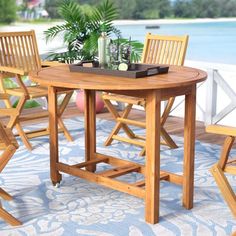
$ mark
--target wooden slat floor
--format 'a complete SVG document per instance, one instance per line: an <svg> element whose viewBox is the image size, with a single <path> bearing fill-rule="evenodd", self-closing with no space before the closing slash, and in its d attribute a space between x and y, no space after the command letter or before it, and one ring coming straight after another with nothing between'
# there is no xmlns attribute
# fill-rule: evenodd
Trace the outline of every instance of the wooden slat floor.
<svg viewBox="0 0 236 236"><path fill-rule="evenodd" d="M196 139L202 142L216 144L222 145L224 141L225 136L223 136L211 134L205 132L205 127L203 122L197 121L196 124ZM169 116L165 125L166 130L172 135L180 136L183 137L183 131L184 133L183 124L183 118L176 117L170 116L170 118ZM78 116L83 116L83 113L80 113L75 105L76 104L71 103L67 108L63 116L67 118ZM141 121L145 121L145 113L142 111L135 109L133 109L130 114L129 118ZM106 111L106 109L101 113L97 114L97 117L103 119L109 120L113 120L113 118L110 113ZM39 108L36 108L32 109L28 109L27 113L28 112L37 112ZM236 148L236 145L233 146ZM33 121L36 122L38 121Z"/></svg>

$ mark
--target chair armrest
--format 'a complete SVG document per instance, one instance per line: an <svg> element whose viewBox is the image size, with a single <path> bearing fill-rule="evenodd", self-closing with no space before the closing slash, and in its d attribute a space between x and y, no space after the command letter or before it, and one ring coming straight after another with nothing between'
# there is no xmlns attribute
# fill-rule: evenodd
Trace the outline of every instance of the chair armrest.
<svg viewBox="0 0 236 236"><path fill-rule="evenodd" d="M217 134L221 135L234 136L236 137L236 128L234 127L227 126L217 125L210 125L206 127L206 132L211 133Z"/></svg>
<svg viewBox="0 0 236 236"><path fill-rule="evenodd" d="M24 71L24 70L12 67L4 66L0 66L0 71L2 72L15 74L22 75L22 76L27 74L28 73Z"/></svg>
<svg viewBox="0 0 236 236"><path fill-rule="evenodd" d="M41 61L41 63L42 67L46 67L59 66L63 64L63 63L56 61Z"/></svg>

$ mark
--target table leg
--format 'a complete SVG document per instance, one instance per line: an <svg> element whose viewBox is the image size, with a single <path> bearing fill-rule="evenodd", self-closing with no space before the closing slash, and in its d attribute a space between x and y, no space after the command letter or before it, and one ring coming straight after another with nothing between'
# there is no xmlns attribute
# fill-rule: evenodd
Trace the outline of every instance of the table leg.
<svg viewBox="0 0 236 236"><path fill-rule="evenodd" d="M54 185L55 185L61 181L61 175L57 169L56 166L59 160L58 149L58 128L57 109L57 99L56 88L52 87L48 88L49 116L50 138L50 168L51 180Z"/></svg>
<svg viewBox="0 0 236 236"><path fill-rule="evenodd" d="M184 153L183 174L183 206L187 209L191 209L193 206L193 202L194 180L194 165L195 143L195 135L196 103L196 85L193 85L191 93L185 96L185 108L184 129Z"/></svg>
<svg viewBox="0 0 236 236"><path fill-rule="evenodd" d="M146 105L146 161L145 184L145 218L147 222L153 224L158 223L159 219L159 201L160 179L160 128L161 130L160 121L160 107L161 99L159 91L151 91L147 94Z"/></svg>
<svg viewBox="0 0 236 236"><path fill-rule="evenodd" d="M91 160L95 158L96 148L96 119L95 100L95 91L91 90L85 90L85 138L85 160L87 161ZM97 171L96 170L96 165L91 165L87 167L86 166L86 170L93 172Z"/></svg>

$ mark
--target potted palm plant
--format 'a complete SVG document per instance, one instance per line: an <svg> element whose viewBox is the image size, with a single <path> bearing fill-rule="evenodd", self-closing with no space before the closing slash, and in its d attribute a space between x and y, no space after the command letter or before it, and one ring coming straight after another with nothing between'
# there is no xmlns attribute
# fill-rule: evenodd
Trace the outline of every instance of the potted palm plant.
<svg viewBox="0 0 236 236"><path fill-rule="evenodd" d="M52 53L49 55L50 59L60 61L67 63L74 63L75 61L88 60L92 60L97 59L98 49L98 39L105 27L106 30L106 34L112 37L119 38L120 43L124 45L131 45L132 49L131 58L132 61L139 61L142 52L143 44L137 41L131 41L127 39L121 37L121 32L113 25L113 21L116 20L119 14L118 10L111 1L105 0L100 4L94 7L91 7L89 11L81 6L77 3L72 0L64 0L59 8L59 14L65 21L63 24L54 26L45 31L46 41L55 39L55 37L59 35L63 35L63 39L67 49L66 51L58 53ZM77 95L78 98L81 98L81 95ZM78 105L81 102L77 102Z"/></svg>

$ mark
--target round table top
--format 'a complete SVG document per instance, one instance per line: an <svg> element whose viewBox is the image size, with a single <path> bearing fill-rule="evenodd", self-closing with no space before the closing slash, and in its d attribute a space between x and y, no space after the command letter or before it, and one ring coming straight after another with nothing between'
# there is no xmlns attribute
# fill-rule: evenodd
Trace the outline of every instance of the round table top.
<svg viewBox="0 0 236 236"><path fill-rule="evenodd" d="M37 73L35 72L30 73L30 78L34 81L39 83L45 86L50 86L64 88L80 89L101 90L141 90L160 89L187 86L193 85L200 82L204 81L207 77L207 73L198 69L188 67L178 66L170 66L169 73L150 76L148 77L134 79L107 75L99 75L88 73L74 72L70 72L68 65L62 65L60 66L52 67L48 67L43 69Z"/></svg>

